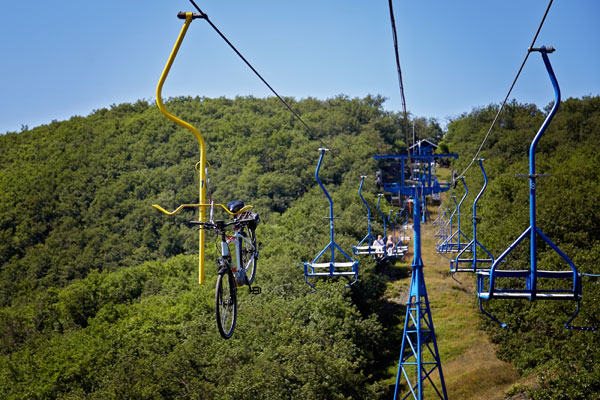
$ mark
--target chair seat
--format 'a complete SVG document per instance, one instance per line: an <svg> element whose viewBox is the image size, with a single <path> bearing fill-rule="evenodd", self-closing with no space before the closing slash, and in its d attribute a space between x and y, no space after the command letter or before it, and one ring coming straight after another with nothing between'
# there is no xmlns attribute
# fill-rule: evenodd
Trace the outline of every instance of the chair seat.
<svg viewBox="0 0 600 400"><path fill-rule="evenodd" d="M382 254L383 252L383 248L381 247L367 246L357 246L353 247L354 254L374 254L372 253L378 254Z"/></svg>
<svg viewBox="0 0 600 400"><path fill-rule="evenodd" d="M489 270L489 268L479 268L473 269L472 267L470 268L457 268L451 271L456 272L478 272L476 273L483 272L488 272Z"/></svg>
<svg viewBox="0 0 600 400"><path fill-rule="evenodd" d="M495 298L520 299L531 299L532 295L531 291L513 291L509 292L499 291L495 291L490 298L488 291L484 292L479 292L477 296L484 299ZM558 300L562 300L581 299L581 294L575 294L572 292L551 292L537 291L535 297L537 299Z"/></svg>
<svg viewBox="0 0 600 400"><path fill-rule="evenodd" d="M328 262L329 263L307 263L305 264L309 267L316 268L330 268L332 264L334 268L354 267L357 263L358 262L336 262L332 263Z"/></svg>
<svg viewBox="0 0 600 400"><path fill-rule="evenodd" d="M572 279L574 276L574 271L557 271L537 270L537 277L540 278L568 279ZM528 277L532 271L528 270L500 270L496 269L494 273L496 277ZM489 271L479 273L482 275L489 275Z"/></svg>
<svg viewBox="0 0 600 400"><path fill-rule="evenodd" d="M306 275L310 277L320 277L339 276L352 276L357 275L357 273L352 271L341 271L343 272L336 271L332 272L334 273L324 272L315 272L311 273L311 272L307 273Z"/></svg>

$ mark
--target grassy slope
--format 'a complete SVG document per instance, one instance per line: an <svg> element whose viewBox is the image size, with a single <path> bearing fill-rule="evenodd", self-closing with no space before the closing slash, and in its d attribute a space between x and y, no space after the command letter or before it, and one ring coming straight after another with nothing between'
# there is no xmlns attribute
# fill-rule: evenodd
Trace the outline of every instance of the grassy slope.
<svg viewBox="0 0 600 400"><path fill-rule="evenodd" d="M472 276L463 274L457 277L462 283L461 285L450 277L448 259L436 253L435 246L437 239L433 237L438 227L430 223L422 225L422 255L426 283L438 345L442 361L442 368L449 398L462 399L505 399L507 391L516 385L527 385L526 378L521 378L511 365L496 358L496 350L486 334L479 327L480 316L475 297L475 282ZM390 301L405 303L411 277L390 281L387 292ZM408 269L412 260L412 242L406 262L396 264L395 269ZM430 212L433 221L437 216L437 207L431 207ZM426 397L435 396L430 390L431 385L426 385ZM390 367L389 373L395 375L397 368L397 364ZM399 322L404 324L404 315Z"/></svg>

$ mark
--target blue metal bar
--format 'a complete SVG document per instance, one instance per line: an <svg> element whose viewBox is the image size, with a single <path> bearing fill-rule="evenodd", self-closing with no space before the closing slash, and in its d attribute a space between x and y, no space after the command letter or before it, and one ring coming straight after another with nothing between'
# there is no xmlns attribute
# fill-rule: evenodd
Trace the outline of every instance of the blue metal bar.
<svg viewBox="0 0 600 400"><path fill-rule="evenodd" d="M461 234L466 237L462 231L461 228L461 207L468 194L468 191L464 176L461 176L460 178L463 184L465 192L458 205L457 222L458 225L457 230L458 228L457 237L457 248L460 252L461 248L461 244L460 240L461 238Z"/></svg>
<svg viewBox="0 0 600 400"><path fill-rule="evenodd" d="M400 183L401 181L401 186L403 186L406 178L405 177L405 173L404 166L405 160L403 159L401 159L401 178Z"/></svg>
<svg viewBox="0 0 600 400"><path fill-rule="evenodd" d="M387 239L386 232L386 218L380 208L380 203L382 196L383 198L383 193L378 195L377 208L382 218L383 222L383 236L384 244Z"/></svg>
<svg viewBox="0 0 600 400"><path fill-rule="evenodd" d="M369 239L372 236L371 231L371 217L370 208L368 204L364 198L362 194L362 190L364 182L366 176L361 176L361 184L360 182L358 193L367 210L368 230L368 235ZM373 244L372 243L370 239L369 241L369 245Z"/></svg>
<svg viewBox="0 0 600 400"><path fill-rule="evenodd" d="M402 233L399 233L398 236L396 236L396 229L401 230L398 228L398 224L397 222L398 216L401 212L403 210L398 210L395 215L394 222L394 238L403 236L402 235ZM397 239L397 243L399 243L401 239Z"/></svg>
<svg viewBox="0 0 600 400"><path fill-rule="evenodd" d="M414 230L413 248L414 252L412 266L422 266L423 263L421 257L421 241L420 218L420 214L421 212L420 207L419 196L417 192L413 201L413 232ZM418 193L418 187L417 190Z"/></svg>
<svg viewBox="0 0 600 400"><path fill-rule="evenodd" d="M561 101L560 89L553 70L547 55L548 49L543 45L540 50L546 68L553 86L555 94L555 102L550 112L531 143L529 151L529 169L530 191L530 226L532 227L530 248L531 258L531 270L532 290L534 297L537 287L537 280L536 273L537 269L536 226L536 182L535 159L535 153L538 142L556 113Z"/></svg>
<svg viewBox="0 0 600 400"><path fill-rule="evenodd" d="M329 150L325 148L319 148L320 153L320 157L315 172L315 177L318 183L328 199L329 203L329 220L330 234L331 240L330 244L331 250L331 260L330 273L333 274L333 263L335 262L334 245L333 247L334 242L333 213L333 203L331 197L323 185L319 177L319 172L325 152Z"/></svg>
<svg viewBox="0 0 600 400"><path fill-rule="evenodd" d="M473 249L472 247L473 259L474 259L473 264L474 269L476 269L476 262L477 258L476 254L477 232L477 215L476 211L478 202L483 193L488 185L488 181L487 176L484 169L483 164L484 159L478 159L478 160L483 176L484 180L484 184L482 188L476 197L473 203Z"/></svg>
<svg viewBox="0 0 600 400"><path fill-rule="evenodd" d="M367 176L361 176L361 184L360 182L358 193L367 210L368 230L367 234L353 249L354 254L356 255L356 248L360 246L368 239L368 254L371 255L371 250L375 238L372 233L371 228L371 217L370 208L367 202L364 198L362 194L362 189L364 181Z"/></svg>

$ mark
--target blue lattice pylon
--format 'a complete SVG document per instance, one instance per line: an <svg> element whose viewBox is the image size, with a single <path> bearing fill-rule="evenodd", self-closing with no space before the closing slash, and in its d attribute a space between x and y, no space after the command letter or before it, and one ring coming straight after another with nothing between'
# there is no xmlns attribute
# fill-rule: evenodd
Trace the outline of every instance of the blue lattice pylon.
<svg viewBox="0 0 600 400"><path fill-rule="evenodd" d="M425 283L423 275L423 263L421 257L420 214L419 190L415 187L413 212L414 248L414 256L412 264L412 277L407 306L405 322L394 396L394 400L399 398L404 399L411 398L419 400L423 399L424 384L430 383L440 399L447 400L447 395L431 312ZM410 391L403 397L399 397L399 385L402 378L406 380ZM434 373L439 373L441 392L436 385L432 378Z"/></svg>

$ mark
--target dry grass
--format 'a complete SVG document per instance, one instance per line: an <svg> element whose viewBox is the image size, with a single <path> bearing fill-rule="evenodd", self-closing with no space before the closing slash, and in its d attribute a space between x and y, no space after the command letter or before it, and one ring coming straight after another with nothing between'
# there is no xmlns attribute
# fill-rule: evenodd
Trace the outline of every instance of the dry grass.
<svg viewBox="0 0 600 400"><path fill-rule="evenodd" d="M526 382L511 365L496 358L495 349L485 333L478 329L479 315L475 298L475 279L469 274L460 275L461 285L449 276L449 264L447 259L442 257L435 252L435 244L437 240L432 237L438 228L429 224L421 225L422 231L422 256L427 289L448 396L451 399L506 399L508 390L515 385L530 386L535 382ZM406 302L410 277L402 280L390 282L388 292L391 301ZM426 384L425 398L437 398L430 384ZM430 214L435 220L437 210L431 208ZM434 381L440 381L437 372ZM393 370L394 377L397 369L397 364ZM412 260L412 254L405 259Z"/></svg>

